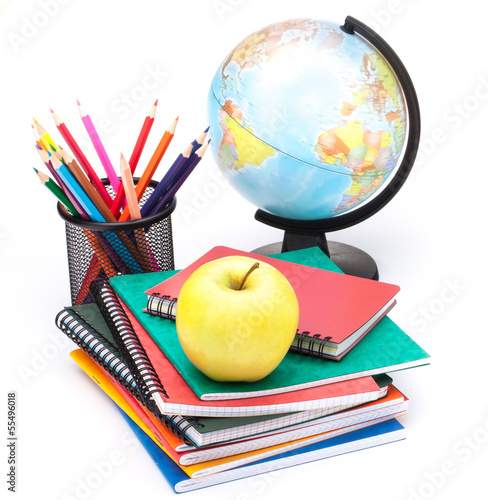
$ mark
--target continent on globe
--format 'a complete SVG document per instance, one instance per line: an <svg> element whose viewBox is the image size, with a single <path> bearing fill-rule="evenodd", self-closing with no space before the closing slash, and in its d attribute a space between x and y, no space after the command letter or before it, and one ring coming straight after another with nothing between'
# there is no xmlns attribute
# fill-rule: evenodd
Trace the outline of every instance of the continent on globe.
<svg viewBox="0 0 488 500"><path fill-rule="evenodd" d="M236 105L229 100L224 105L220 113L220 126L223 132L218 154L223 164L230 168L239 169L249 165L255 167L261 166L265 159L276 154L273 148L267 144L261 141L256 141L252 135L249 139L249 134L252 134L252 129L248 126L246 127L243 123L242 113Z"/></svg>
<svg viewBox="0 0 488 500"><path fill-rule="evenodd" d="M214 76L209 93L208 116L213 138L210 147L222 172L231 185L250 202L263 210L281 217L299 220L325 219L355 208L364 203L379 189L383 187L399 162L405 141L406 129L405 99L397 77L381 53L362 37L345 33L338 24L320 20L298 19L273 24L250 35L235 47L224 60Z"/></svg>
<svg viewBox="0 0 488 500"><path fill-rule="evenodd" d="M293 31L296 27L296 21L288 21L271 25L261 30L250 35L230 53L223 65L224 68L228 66L233 62L237 63L241 69L251 68L276 56L284 42L283 37L283 29L288 30L290 35L286 42L288 44L299 44L302 39L312 39L319 33L322 28L321 24L313 20L306 20L301 20L300 27L300 32L293 35ZM340 43L342 37L335 32L332 32L324 43L324 48L328 47L332 47Z"/></svg>

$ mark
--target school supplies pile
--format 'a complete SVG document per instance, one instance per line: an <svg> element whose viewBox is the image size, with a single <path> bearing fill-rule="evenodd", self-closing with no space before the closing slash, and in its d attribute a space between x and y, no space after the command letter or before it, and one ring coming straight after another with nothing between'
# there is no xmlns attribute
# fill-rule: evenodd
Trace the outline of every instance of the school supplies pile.
<svg viewBox="0 0 488 500"><path fill-rule="evenodd" d="M324 356L308 347L303 349L292 348L275 371L261 381L250 383L222 383L208 379L188 361L177 338L175 323L171 315L149 314L150 302L167 295L171 305L165 312L173 311L179 285L192 266L180 272L168 271L118 276L93 283L90 289L96 303L67 307L59 313L56 320L57 326L81 348L72 353L73 359L114 401L176 491L182 492L394 441L404 438L404 428L396 419L407 412L408 398L394 386L388 373L427 364L429 355L385 315L393 303L397 287L346 276L317 248L279 254L269 259L283 272L308 277L299 284L305 289L310 286L308 294L297 294L300 306L306 311L305 320L315 322L313 328L325 321L350 330L349 335L342 331L341 338L353 337L345 349L341 349L342 341L331 342L336 334L328 335L323 346ZM341 301L348 301L343 292L351 282L355 300L344 304L333 319L321 313L320 302L315 302L324 292L314 287L316 282L334 284ZM366 332L357 333L357 328L344 315L353 315L356 308L363 309L359 322L374 318ZM210 258L216 254L238 251L218 246L210 254ZM382 298L371 304L371 294ZM370 304L359 307L361 299ZM323 295L322 300L330 300L330 296ZM300 328L309 328L305 322Z"/></svg>

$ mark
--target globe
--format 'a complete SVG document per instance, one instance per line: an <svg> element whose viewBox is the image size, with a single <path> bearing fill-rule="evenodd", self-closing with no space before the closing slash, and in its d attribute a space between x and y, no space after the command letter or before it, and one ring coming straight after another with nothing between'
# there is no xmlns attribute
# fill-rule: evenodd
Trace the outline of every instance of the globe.
<svg viewBox="0 0 488 500"><path fill-rule="evenodd" d="M399 163L406 137L406 105L402 88L396 75L383 55L363 37L348 34L337 24L323 20L301 19L273 24L248 36L232 50L219 67L212 81L208 99L209 124L212 136L211 148L219 168L229 182L242 196L261 210L282 218L309 221L332 218L357 209L381 191Z"/></svg>

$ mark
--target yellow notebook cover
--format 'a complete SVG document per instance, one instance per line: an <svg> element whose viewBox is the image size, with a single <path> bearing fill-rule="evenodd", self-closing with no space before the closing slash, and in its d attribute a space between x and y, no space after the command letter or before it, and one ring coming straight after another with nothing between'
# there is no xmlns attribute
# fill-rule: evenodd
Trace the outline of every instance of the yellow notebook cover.
<svg viewBox="0 0 488 500"><path fill-rule="evenodd" d="M162 424L158 425L158 430L167 442L163 444L151 427L147 425L126 400L106 374L83 350L79 349L71 352L71 356L74 360L135 423L171 458L175 461L182 470L192 478L200 477L232 468L275 455L340 435L370 425L393 418L405 413L404 408L400 413L389 414L383 415L363 423L289 441L271 446L234 455L189 465L180 465L178 458L182 453L174 451L175 445L182 442L173 433ZM157 425L154 419L152 424Z"/></svg>

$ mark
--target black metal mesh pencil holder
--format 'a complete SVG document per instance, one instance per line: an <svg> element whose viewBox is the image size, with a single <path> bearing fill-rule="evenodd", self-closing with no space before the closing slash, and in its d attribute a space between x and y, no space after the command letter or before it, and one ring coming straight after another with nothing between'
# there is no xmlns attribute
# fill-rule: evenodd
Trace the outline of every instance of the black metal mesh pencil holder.
<svg viewBox="0 0 488 500"><path fill-rule="evenodd" d="M62 204L58 202L58 213L65 222L71 301L73 305L94 302L89 290L91 282L101 278L107 279L119 274L129 274L174 270L174 260L171 215L177 203L174 198L162 211L155 215L135 221L123 222L100 222L87 221L71 215ZM141 207L157 185L156 181L151 181L140 202ZM107 180L102 179L110 195L114 195Z"/></svg>

